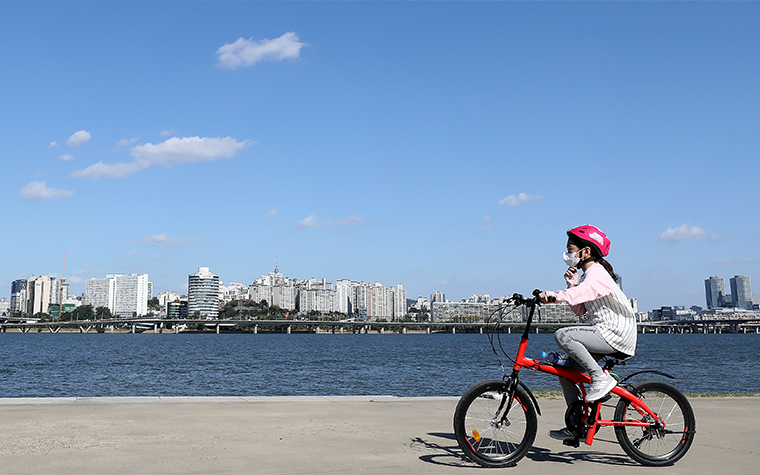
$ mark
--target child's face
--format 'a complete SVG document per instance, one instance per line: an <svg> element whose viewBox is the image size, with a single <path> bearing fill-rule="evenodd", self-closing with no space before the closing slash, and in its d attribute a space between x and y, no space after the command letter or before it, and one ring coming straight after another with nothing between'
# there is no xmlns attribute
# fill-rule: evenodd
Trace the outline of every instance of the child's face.
<svg viewBox="0 0 760 475"><path fill-rule="evenodd" d="M577 257L583 258L582 259L587 257L585 252L580 251L583 251L588 248L584 247L585 248L580 248L569 239L566 245L567 251L569 253L573 255L580 252L582 253L580 253Z"/></svg>

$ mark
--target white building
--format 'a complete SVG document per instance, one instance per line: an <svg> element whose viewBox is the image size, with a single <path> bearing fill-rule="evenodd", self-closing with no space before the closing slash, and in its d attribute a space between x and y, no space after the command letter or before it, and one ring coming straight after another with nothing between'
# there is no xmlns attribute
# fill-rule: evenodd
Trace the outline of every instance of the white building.
<svg viewBox="0 0 760 475"><path fill-rule="evenodd" d="M432 293L430 297L430 301L431 303L438 302L444 302L446 301L444 292L438 291L437 291Z"/></svg>
<svg viewBox="0 0 760 475"><path fill-rule="evenodd" d="M338 302L338 292L331 289L317 288L300 288L298 292L298 308L300 313L307 313L311 311L316 311L324 313L338 312L339 305Z"/></svg>
<svg viewBox="0 0 760 475"><path fill-rule="evenodd" d="M429 311L430 309L430 302L427 297L419 296L416 301L416 302L413 306L417 309L423 311Z"/></svg>
<svg viewBox="0 0 760 475"><path fill-rule="evenodd" d="M92 306L93 310L99 307L105 307L112 311L113 307L113 299L114 293L113 289L114 281L108 278L100 279L96 278L86 279L85 286L85 290L83 298L83 304Z"/></svg>
<svg viewBox="0 0 760 475"><path fill-rule="evenodd" d="M123 317L142 316L148 313L147 305L150 298L150 290L153 286L148 280L148 274L108 274L105 279L86 279L83 304L90 305L95 309L99 307L107 307L114 316Z"/></svg>
<svg viewBox="0 0 760 475"><path fill-rule="evenodd" d="M210 319L218 317L219 309L219 299L220 285L219 276L210 272L209 267L199 267L197 272L188 276L188 314L189 318L194 318L198 315Z"/></svg>
<svg viewBox="0 0 760 475"><path fill-rule="evenodd" d="M2 297L4 298L0 298L0 315L6 315L10 313L10 302L6 300L6 298Z"/></svg>
<svg viewBox="0 0 760 475"><path fill-rule="evenodd" d="M150 286L148 280L148 274L116 274L108 276L114 279L114 297L112 315L122 317L142 316L148 314L147 304L150 297Z"/></svg>
<svg viewBox="0 0 760 475"><path fill-rule="evenodd" d="M370 284L342 279L336 282L336 290L338 297L339 312L350 314L357 314L371 318L399 319L406 315L407 311L406 298L406 292L401 284L388 288L377 282Z"/></svg>
<svg viewBox="0 0 760 475"><path fill-rule="evenodd" d="M176 301L180 299L180 294L172 291L167 291L156 295L160 306L165 309L168 303Z"/></svg>
<svg viewBox="0 0 760 475"><path fill-rule="evenodd" d="M475 321L483 321L490 317L498 317L498 303L466 302L441 302L437 301L431 303L431 320L434 322ZM515 311L513 320L518 320L522 319L522 315Z"/></svg>
<svg viewBox="0 0 760 475"><path fill-rule="evenodd" d="M253 284L248 287L248 299L257 302L266 301L269 306L274 307L278 307L287 310L295 310L297 307L298 288L295 286L297 281L283 276L276 265L275 270L255 280Z"/></svg>
<svg viewBox="0 0 760 475"><path fill-rule="evenodd" d="M50 303L57 303L57 299L55 295L57 288L57 282L55 277L45 276L33 277L27 278L27 287L26 291L27 307L26 312L32 316L41 313L48 313Z"/></svg>
<svg viewBox="0 0 760 475"><path fill-rule="evenodd" d="M235 282L231 282L227 285L225 285L220 281L220 299L223 304L235 300L248 300L248 286L244 284Z"/></svg>

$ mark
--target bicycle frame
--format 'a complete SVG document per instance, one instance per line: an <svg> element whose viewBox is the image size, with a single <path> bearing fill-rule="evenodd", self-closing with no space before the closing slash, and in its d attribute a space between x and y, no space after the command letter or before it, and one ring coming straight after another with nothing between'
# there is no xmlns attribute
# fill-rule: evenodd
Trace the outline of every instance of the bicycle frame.
<svg viewBox="0 0 760 475"><path fill-rule="evenodd" d="M530 308L525 329L522 336L514 362L512 374L507 379L511 381L509 395L509 403L507 407L511 407L516 387L519 382L519 371L523 368L539 371L565 378L579 385L583 396L586 394L585 385L591 383L590 375L529 358L525 356L529 339L530 328L536 307L540 305L536 291L533 299L525 299L521 302ZM618 384L612 389L611 393L630 401L633 407L642 415L648 415L652 422L634 421L617 421L600 418L599 407L603 401L597 401L590 403L584 403L584 418L587 422L588 429L584 443L590 446L599 427L604 426L626 426L649 427L657 426L664 428L666 423L637 396ZM588 421L589 416L593 414L593 421ZM502 418L506 418L506 412Z"/></svg>

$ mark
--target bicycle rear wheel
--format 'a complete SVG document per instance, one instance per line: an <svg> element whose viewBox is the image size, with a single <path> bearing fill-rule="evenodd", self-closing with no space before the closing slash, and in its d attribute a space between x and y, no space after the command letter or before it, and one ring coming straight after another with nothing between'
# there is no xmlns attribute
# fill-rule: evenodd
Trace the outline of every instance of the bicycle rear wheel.
<svg viewBox="0 0 760 475"><path fill-rule="evenodd" d="M693 411L686 397L672 385L661 381L646 381L635 386L632 392L640 397L644 402L664 423L647 427L615 426L616 437L623 450L634 460L644 465L653 466L671 465L684 456L693 442L695 430L695 419ZM629 400L621 398L616 407L614 421L654 422L650 416L637 410Z"/></svg>
<svg viewBox="0 0 760 475"><path fill-rule="evenodd" d="M502 380L492 380L479 383L466 392L459 401L454 416L454 430L459 446L469 459L484 467L495 468L513 465L523 457L533 444L537 430L537 415L533 402L525 391L520 386L516 389L512 405L508 405L507 383Z"/></svg>

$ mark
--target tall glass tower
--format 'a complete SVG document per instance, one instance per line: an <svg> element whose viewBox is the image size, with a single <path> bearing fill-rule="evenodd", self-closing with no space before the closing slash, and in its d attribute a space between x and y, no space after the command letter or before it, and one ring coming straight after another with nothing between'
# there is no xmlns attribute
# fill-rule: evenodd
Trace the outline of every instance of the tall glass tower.
<svg viewBox="0 0 760 475"><path fill-rule="evenodd" d="M750 281L750 277L746 276L739 276L737 275L730 279L730 284L733 303L735 307L745 309L752 309L752 303L753 305Z"/></svg>
<svg viewBox="0 0 760 475"><path fill-rule="evenodd" d="M705 280L706 300L708 310L709 309L719 308L723 305L725 293L724 283L724 279L714 276Z"/></svg>

